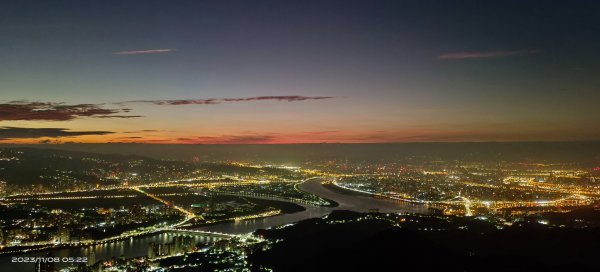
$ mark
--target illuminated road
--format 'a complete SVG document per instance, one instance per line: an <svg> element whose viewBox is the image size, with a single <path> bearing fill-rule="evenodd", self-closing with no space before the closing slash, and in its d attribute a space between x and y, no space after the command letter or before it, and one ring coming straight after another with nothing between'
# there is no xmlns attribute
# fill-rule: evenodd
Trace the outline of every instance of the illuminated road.
<svg viewBox="0 0 600 272"><path fill-rule="evenodd" d="M493 210L508 208L523 207L546 207L553 206L557 207L564 206L585 206L593 204L593 199L584 195L576 194L567 195L561 198L552 200L521 201L517 200L511 201L503 200L505 201L491 201L471 200L463 196L457 196L451 200L431 201L414 199L400 198L394 196L371 192L348 187L347 187L335 182L333 184L338 187L343 189L384 198L411 203L416 203L436 206L441 207L464 206L465 216L473 216L473 207L484 207Z"/></svg>
<svg viewBox="0 0 600 272"><path fill-rule="evenodd" d="M371 209L379 209L383 212L403 212L428 213L429 211L425 205L396 202L391 200L370 198L372 197L348 195L333 191L323 186L321 183L322 178L312 178L307 180L298 186L303 191L314 194L320 197L335 201L341 204L337 207L317 207L310 205L303 205L306 210L299 212L268 217L248 220L225 223L211 225L198 228L200 230L216 232L242 234L254 231L258 229L263 229L271 227L293 223L306 219L325 216L335 210L350 210L360 212L367 212Z"/></svg>
<svg viewBox="0 0 600 272"><path fill-rule="evenodd" d="M195 243L200 243L204 244L221 239L226 239L233 236L228 234L218 233L211 233L189 230L170 230L170 231L129 238L102 244L97 244L93 246L81 247L51 248L46 251L32 251L24 253L12 255L0 255L0 271L22 272L34 271L34 263L14 263L10 261L12 257L34 256L39 257L46 256L47 252L51 252L56 257L86 257L92 251L94 252L97 260L108 260L114 256L136 257L146 255L149 247L150 243L169 243L173 241L173 237L177 235L182 235L191 236ZM55 263L55 269L60 269L67 268L70 263L63 262Z"/></svg>
<svg viewBox="0 0 600 272"><path fill-rule="evenodd" d="M291 198L275 196L270 195L266 194L250 193L239 193L229 192L213 191L210 193L217 195L239 196L244 197L249 197L259 199L271 200L294 203L303 206L309 205L318 207L324 205L319 205L319 203L314 203L303 199L295 198Z"/></svg>
<svg viewBox="0 0 600 272"><path fill-rule="evenodd" d="M172 203L157 196L149 193L143 190L138 187L131 187L131 189L138 192L143 194L164 204L177 210L182 213L186 216L185 220L177 224L177 226L181 225L190 220L197 218L204 220L204 218L200 215L198 215L179 206L173 205Z"/></svg>

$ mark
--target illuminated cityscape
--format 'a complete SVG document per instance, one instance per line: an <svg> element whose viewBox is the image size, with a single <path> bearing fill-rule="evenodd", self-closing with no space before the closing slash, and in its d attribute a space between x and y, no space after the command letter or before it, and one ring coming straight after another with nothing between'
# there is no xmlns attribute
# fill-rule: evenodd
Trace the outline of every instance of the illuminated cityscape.
<svg viewBox="0 0 600 272"><path fill-rule="evenodd" d="M600 1L586 0L425 1L385 0L272 1L155 0L49 1L0 1L0 272L185 272L444 271L469 272L600 271L600 154L600 37Z"/></svg>
<svg viewBox="0 0 600 272"><path fill-rule="evenodd" d="M554 162L523 163L518 161L492 160L477 162L472 159L448 160L409 156L403 159L367 161L363 160L310 160L292 165L254 161L207 162L153 159L148 157L111 155L25 147L14 147L1 149L0 175L4 176L1 202L3 211L0 254L13 258L23 258L32 254L39 257L59 255L75 250L83 260L79 263L57 264L52 268L79 271L120 271L134 268L151 271L158 269L176 270L197 268L223 270L271 271L262 256L275 246L273 238L256 230L265 228L274 230L293 228L300 219L322 218L331 224L351 224L357 220L383 220L391 223L389 227L421 231L465 231L485 224L486 231L507 231L531 222L547 228L595 229L600 223L595 216L573 216L584 211L598 213L600 171L586 162ZM29 184L10 186L21 179L23 169L30 173L33 165L37 165L41 171ZM141 248L130 249L110 257L109 248L133 244L135 240L150 241ZM353 211L349 219L333 220L329 212ZM323 145L318 148L327 149L332 146Z"/></svg>

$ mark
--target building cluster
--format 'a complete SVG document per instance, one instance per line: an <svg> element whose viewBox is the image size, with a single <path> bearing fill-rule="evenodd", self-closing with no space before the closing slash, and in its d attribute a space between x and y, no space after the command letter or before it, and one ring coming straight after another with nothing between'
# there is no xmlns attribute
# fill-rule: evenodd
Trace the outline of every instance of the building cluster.
<svg viewBox="0 0 600 272"><path fill-rule="evenodd" d="M422 165L414 164L401 166L395 165L375 167L376 171L359 171L365 168L373 170L373 167L355 167L344 176L336 175L334 184L346 189L401 201L426 204L433 208L441 210L448 214L466 215L487 214L502 214L506 216L544 212L551 210L567 211L579 207L591 205L600 199L600 188L597 171L570 164L555 164L487 163L431 162L425 161Z"/></svg>
<svg viewBox="0 0 600 272"><path fill-rule="evenodd" d="M26 218L20 217L12 219L4 218L0 220L0 246L25 246L43 242L54 244L62 244L100 239L126 231L133 227L151 226L159 222L177 220L180 216L177 211L162 205L155 204L142 206L138 204L116 208L101 207L97 208L63 209L31 208L19 205L4 208L5 213L20 213L27 214Z"/></svg>
<svg viewBox="0 0 600 272"><path fill-rule="evenodd" d="M195 250L196 246L194 242L194 238L190 236L181 235L173 236L172 242L166 243L151 243L148 248L147 258L152 259L159 257L176 255Z"/></svg>

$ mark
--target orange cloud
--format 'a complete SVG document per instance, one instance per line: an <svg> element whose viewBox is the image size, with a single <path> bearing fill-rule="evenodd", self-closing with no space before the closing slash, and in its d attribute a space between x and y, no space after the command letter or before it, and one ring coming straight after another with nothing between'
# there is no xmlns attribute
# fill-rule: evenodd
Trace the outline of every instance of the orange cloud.
<svg viewBox="0 0 600 272"><path fill-rule="evenodd" d="M121 104L130 103L148 103L158 105L211 105L232 102L240 102L263 101L269 100L274 101L279 101L292 102L310 100L316 100L331 99L336 97L326 96L303 96L294 95L290 96L261 96L241 98L221 98L199 99L168 100L140 100L120 102Z"/></svg>

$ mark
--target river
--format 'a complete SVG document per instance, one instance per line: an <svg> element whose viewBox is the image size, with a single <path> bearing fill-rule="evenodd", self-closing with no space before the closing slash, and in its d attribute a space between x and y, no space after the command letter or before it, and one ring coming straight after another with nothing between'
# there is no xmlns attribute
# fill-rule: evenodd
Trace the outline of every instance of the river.
<svg viewBox="0 0 600 272"><path fill-rule="evenodd" d="M340 193L329 189L323 186L320 179L314 178L306 181L300 184L299 188L304 191L336 202L340 205L332 208L324 207L305 206L306 210L300 212L264 218L227 223L213 225L199 228L200 230L238 234L251 232L258 229L263 229L271 227L295 222L306 219L325 216L334 210L349 210L359 212L367 212L375 208L380 212L399 212L428 213L428 209L423 205L400 202L384 199L377 199L366 196L353 195Z"/></svg>
<svg viewBox="0 0 600 272"><path fill-rule="evenodd" d="M336 202L340 205L336 207L323 207L305 206L306 210L299 212L263 218L217 224L198 228L206 231L239 234L251 232L257 230L291 223L306 219L325 216L334 210L348 210L360 212L365 212L376 209L382 212L402 212L427 213L428 209L422 205L399 202L385 199L377 199L365 196L345 194L324 187L319 178L312 178L299 185L299 189ZM95 254L96 260L122 256L127 257L135 257L147 255L148 246L151 242L160 243L171 242L174 233L162 233L146 236L133 238L92 247L65 248L50 250L55 257L87 257L92 249ZM11 263L12 257L35 256L45 256L49 251L36 252L0 257L0 271L23 272L29 272L34 271L34 263ZM209 242L216 238L207 236L195 235L196 242ZM57 263L56 268L66 268L69 263Z"/></svg>

